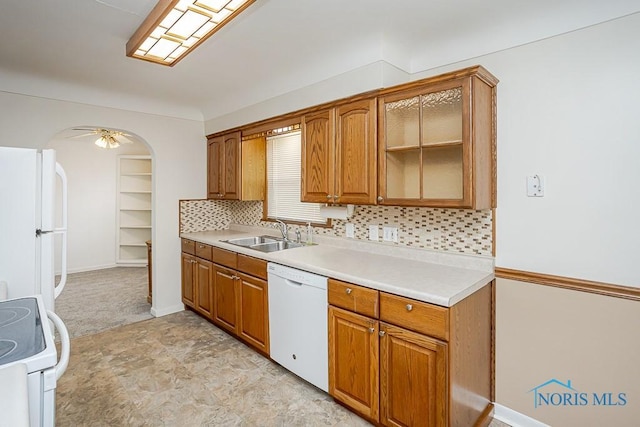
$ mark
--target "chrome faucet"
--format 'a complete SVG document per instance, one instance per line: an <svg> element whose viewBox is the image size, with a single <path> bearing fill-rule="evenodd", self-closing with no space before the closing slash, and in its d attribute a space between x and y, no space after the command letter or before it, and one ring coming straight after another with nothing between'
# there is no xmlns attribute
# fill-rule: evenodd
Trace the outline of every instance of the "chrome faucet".
<svg viewBox="0 0 640 427"><path fill-rule="evenodd" d="M286 241L290 240L288 238L288 225L284 222L280 220L276 219L274 220L281 225L281 233L284 240Z"/></svg>

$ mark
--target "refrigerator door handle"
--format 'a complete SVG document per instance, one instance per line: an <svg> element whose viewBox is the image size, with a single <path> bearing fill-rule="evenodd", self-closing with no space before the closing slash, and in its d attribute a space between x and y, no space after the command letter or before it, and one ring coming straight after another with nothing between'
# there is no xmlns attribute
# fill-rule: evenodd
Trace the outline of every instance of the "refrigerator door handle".
<svg viewBox="0 0 640 427"><path fill-rule="evenodd" d="M61 184L62 207L62 217L61 219L62 223L60 228L54 228L53 232L56 234L60 234L62 239L61 258L61 277L60 282L54 289L54 299L58 297L62 292L67 281L67 178L63 168L60 164L56 162L55 169L56 174L60 177L62 185Z"/></svg>

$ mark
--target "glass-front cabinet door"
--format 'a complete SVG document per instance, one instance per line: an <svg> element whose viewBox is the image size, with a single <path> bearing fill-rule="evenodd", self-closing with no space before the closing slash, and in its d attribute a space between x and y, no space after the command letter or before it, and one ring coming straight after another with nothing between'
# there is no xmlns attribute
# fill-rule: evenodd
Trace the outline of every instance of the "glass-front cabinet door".
<svg viewBox="0 0 640 427"><path fill-rule="evenodd" d="M422 86L382 96L379 101L379 191L378 204L391 205L471 208L480 209L491 207L491 180L489 172L491 168L492 114L492 88L472 76ZM472 114L477 112L483 117L476 130ZM474 84L483 93L474 100ZM484 168L478 176L474 175L474 167ZM473 181L481 177L483 182Z"/></svg>

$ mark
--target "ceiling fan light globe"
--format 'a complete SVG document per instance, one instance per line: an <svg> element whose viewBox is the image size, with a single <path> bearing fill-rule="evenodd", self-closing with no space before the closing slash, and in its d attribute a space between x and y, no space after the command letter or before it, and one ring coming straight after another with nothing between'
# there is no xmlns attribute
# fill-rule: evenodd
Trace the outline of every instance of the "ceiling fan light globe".
<svg viewBox="0 0 640 427"><path fill-rule="evenodd" d="M101 148L107 148L107 142L105 138L104 137L100 137L95 141L95 145L96 145Z"/></svg>

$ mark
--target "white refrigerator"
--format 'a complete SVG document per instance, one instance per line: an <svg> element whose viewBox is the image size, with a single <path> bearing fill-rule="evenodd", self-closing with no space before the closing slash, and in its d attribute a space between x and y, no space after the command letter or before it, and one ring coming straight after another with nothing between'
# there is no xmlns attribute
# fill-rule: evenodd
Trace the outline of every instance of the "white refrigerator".
<svg viewBox="0 0 640 427"><path fill-rule="evenodd" d="M48 149L44 150L4 147L0 147L0 287L6 287L8 299L41 294L47 310L55 311L55 299L61 292L66 282L67 208L67 186L66 177L62 168L56 161L55 150ZM55 244L61 245L60 260L54 260ZM56 176L60 177L61 197L56 196L57 180ZM60 281L56 287L56 269L59 269ZM56 225L56 216L60 217ZM57 202L62 204L56 207Z"/></svg>

